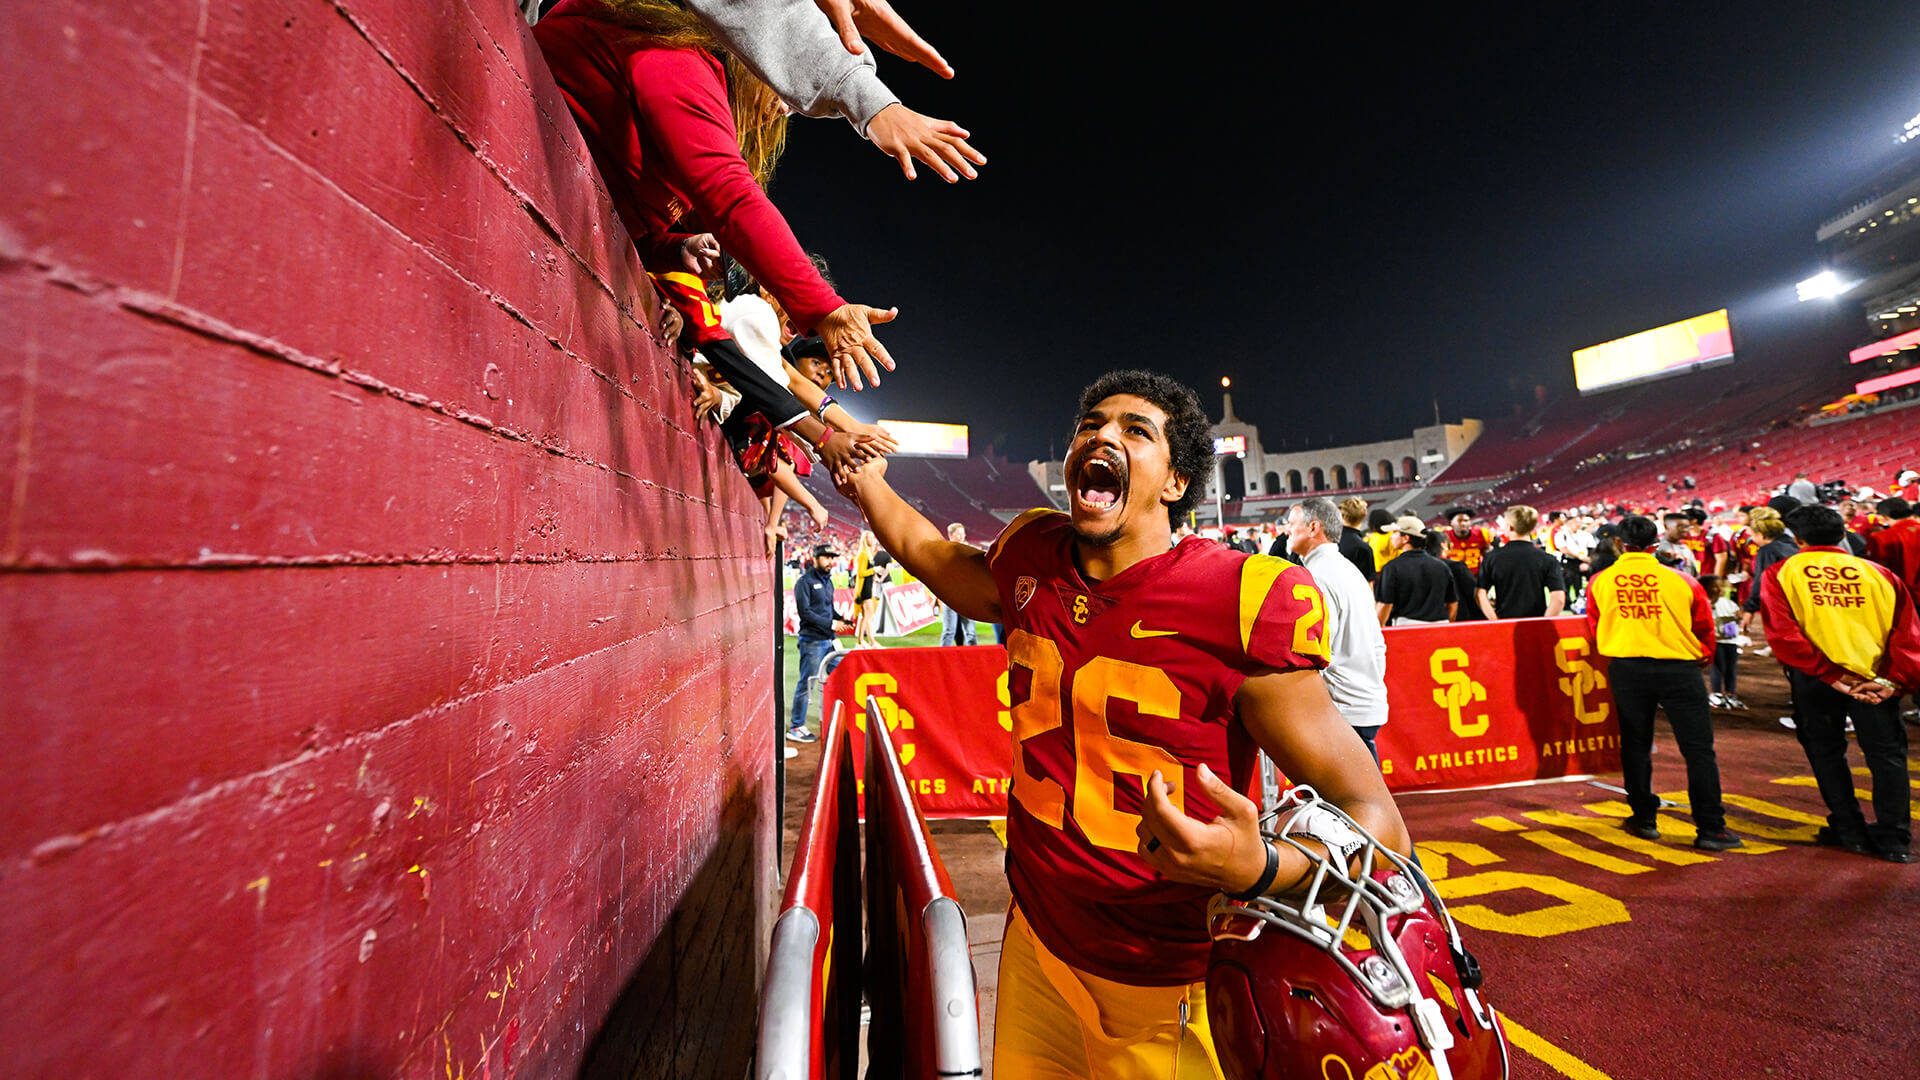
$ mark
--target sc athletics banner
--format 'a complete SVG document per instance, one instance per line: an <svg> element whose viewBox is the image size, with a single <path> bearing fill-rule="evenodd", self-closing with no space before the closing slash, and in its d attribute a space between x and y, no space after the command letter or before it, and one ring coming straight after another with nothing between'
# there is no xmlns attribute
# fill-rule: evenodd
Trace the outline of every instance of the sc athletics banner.
<svg viewBox="0 0 1920 1080"><path fill-rule="evenodd" d="M1489 786L1619 770L1619 730L1604 670L1591 655L1583 618L1567 617L1387 629L1390 720L1376 738L1389 788L1402 791ZM904 773L924 813L932 817L1003 817L1013 758L1005 650L998 646L857 650L846 655L825 686L825 708L839 707L862 730L867 697L874 696L900 750Z"/></svg>

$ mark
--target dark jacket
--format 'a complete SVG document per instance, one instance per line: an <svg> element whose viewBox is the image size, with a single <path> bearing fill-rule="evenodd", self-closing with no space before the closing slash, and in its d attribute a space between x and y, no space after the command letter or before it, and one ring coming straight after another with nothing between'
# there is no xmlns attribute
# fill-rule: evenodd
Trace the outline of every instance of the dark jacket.
<svg viewBox="0 0 1920 1080"><path fill-rule="evenodd" d="M1356 566L1367 581L1373 582L1377 577L1372 550L1366 542L1362 531L1351 526L1343 526L1340 536L1337 542L1339 552Z"/></svg>
<svg viewBox="0 0 1920 1080"><path fill-rule="evenodd" d="M801 640L831 640L834 636L834 587L830 573L809 565L801 574L794 587L794 599L799 624L798 635Z"/></svg>
<svg viewBox="0 0 1920 1080"><path fill-rule="evenodd" d="M1743 606L1745 611L1755 613L1761 611L1761 581L1768 567L1797 553L1799 549L1797 541L1790 534L1783 534L1759 549L1755 554L1750 572L1752 582L1748 599Z"/></svg>

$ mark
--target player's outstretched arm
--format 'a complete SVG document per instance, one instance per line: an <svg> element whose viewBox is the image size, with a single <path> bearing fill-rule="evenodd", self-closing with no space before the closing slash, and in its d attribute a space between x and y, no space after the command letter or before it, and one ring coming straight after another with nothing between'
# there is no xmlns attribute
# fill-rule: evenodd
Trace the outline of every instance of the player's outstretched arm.
<svg viewBox="0 0 1920 1080"><path fill-rule="evenodd" d="M885 482L885 459L865 463L857 473L836 477L837 489L860 507L881 546L890 553L941 600L964 617L996 623L1004 621L997 590L983 550L948 540L942 532L903 499Z"/></svg>
<svg viewBox="0 0 1920 1080"><path fill-rule="evenodd" d="M1234 700L1242 724L1291 781L1309 785L1352 817L1380 842L1405 855L1412 848L1402 820L1369 753L1334 707L1316 671L1302 670L1258 675L1245 682ZM1203 765L1197 772L1201 788L1222 811L1212 822L1200 822L1172 804L1164 778L1157 772L1149 778L1138 833L1140 856L1165 877L1234 893L1247 891L1260 880L1266 865L1266 847L1258 830L1258 807L1220 780ZM1304 885L1313 864L1291 845L1274 845L1280 860L1269 893L1288 893Z"/></svg>

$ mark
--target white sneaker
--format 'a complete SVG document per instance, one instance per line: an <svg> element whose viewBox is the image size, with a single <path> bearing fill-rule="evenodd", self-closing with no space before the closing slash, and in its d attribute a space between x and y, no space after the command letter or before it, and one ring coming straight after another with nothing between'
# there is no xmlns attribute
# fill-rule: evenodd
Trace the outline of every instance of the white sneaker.
<svg viewBox="0 0 1920 1080"><path fill-rule="evenodd" d="M1789 730L1797 730L1797 726L1794 717L1790 716L1784 716L1779 718L1780 725Z"/></svg>
<svg viewBox="0 0 1920 1080"><path fill-rule="evenodd" d="M1746 710L1750 707L1743 700L1734 695L1729 694L1724 696L1728 703L1727 707L1736 710Z"/></svg>
<svg viewBox="0 0 1920 1080"><path fill-rule="evenodd" d="M1724 695L1717 692L1710 692L1709 697L1709 703L1711 708L1720 709L1726 708Z"/></svg>

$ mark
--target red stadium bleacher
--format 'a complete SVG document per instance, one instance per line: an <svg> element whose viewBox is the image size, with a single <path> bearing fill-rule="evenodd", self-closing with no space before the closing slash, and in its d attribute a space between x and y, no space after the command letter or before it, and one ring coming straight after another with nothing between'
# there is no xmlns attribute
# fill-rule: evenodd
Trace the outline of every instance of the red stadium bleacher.
<svg viewBox="0 0 1920 1080"><path fill-rule="evenodd" d="M1452 487L1453 500L1489 511L1518 501L1554 509L1593 503L1655 504L1682 498L1721 499L1731 503L1753 499L1806 471L1815 481L1843 480L1855 486L1884 487L1896 469L1920 459L1920 415L1882 405L1883 410L1810 424L1820 406L1848 392L1853 373L1835 365L1783 357L1708 370L1597 395L1559 397L1525 418L1490 420L1476 442L1435 480L1435 487ZM1434 511L1417 499L1411 512Z"/></svg>

